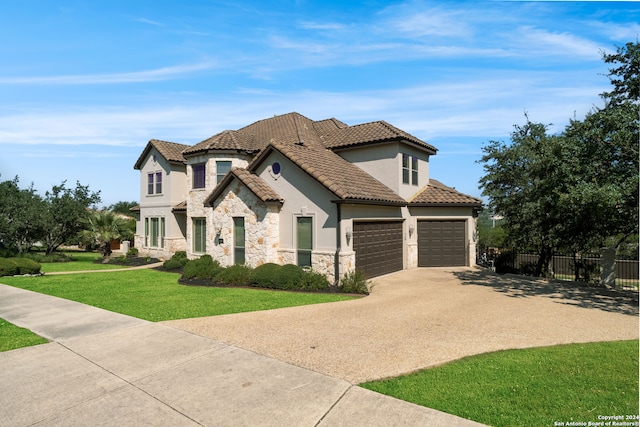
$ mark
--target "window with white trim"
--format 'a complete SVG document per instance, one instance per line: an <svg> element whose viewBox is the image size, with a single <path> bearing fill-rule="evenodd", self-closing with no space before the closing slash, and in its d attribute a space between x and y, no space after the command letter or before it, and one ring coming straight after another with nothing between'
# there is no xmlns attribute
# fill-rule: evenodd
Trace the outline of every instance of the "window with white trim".
<svg viewBox="0 0 640 427"><path fill-rule="evenodd" d="M402 180L403 184L410 184L416 186L418 185L418 158L416 157L404 154L402 156Z"/></svg>

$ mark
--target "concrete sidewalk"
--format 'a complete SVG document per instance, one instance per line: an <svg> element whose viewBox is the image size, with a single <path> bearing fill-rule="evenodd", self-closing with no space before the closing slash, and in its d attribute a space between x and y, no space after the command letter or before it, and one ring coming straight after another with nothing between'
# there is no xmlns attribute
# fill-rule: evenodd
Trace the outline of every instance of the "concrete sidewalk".
<svg viewBox="0 0 640 427"><path fill-rule="evenodd" d="M0 426L129 426L133 425L168 426L396 426L477 426L481 424L365 390L350 383L219 342L161 325L58 298L0 285L0 317L18 326L27 328L53 342L47 344L0 353Z"/></svg>

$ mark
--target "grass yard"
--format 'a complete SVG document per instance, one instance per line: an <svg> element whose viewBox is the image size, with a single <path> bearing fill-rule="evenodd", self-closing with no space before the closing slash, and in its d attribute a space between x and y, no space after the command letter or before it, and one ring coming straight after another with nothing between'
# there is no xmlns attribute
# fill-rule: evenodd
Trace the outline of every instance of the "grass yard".
<svg viewBox="0 0 640 427"><path fill-rule="evenodd" d="M638 398L638 357L639 345L638 340L627 341L566 345L531 349L503 351L465 358L445 365L397 378L366 383L362 387L404 400L493 426L542 426L565 425L572 421L580 423L599 422L598 416L619 415L637 417L639 411ZM633 418L630 422L637 422L637 418Z"/></svg>
<svg viewBox="0 0 640 427"><path fill-rule="evenodd" d="M97 259L102 258L101 253L91 252L73 252L63 252L66 254L71 256L72 260L71 262L65 262L41 263L41 272L46 273L68 271L102 270L120 269L126 266L111 264L97 264L93 262Z"/></svg>
<svg viewBox="0 0 640 427"><path fill-rule="evenodd" d="M72 300L120 313L151 321L159 321L226 314L347 300L354 297L339 294L305 293L236 288L192 287L179 285L177 281L180 275L148 269L115 272L44 276L34 277L1 277L0 282L8 285Z"/></svg>
<svg viewBox="0 0 640 427"><path fill-rule="evenodd" d="M0 352L46 343L49 341L33 333L27 329L21 328L1 318L0 319Z"/></svg>

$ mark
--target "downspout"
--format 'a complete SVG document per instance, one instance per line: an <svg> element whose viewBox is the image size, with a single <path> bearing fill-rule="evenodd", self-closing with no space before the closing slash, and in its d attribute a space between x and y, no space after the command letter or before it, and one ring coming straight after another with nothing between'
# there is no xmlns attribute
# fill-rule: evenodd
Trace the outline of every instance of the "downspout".
<svg viewBox="0 0 640 427"><path fill-rule="evenodd" d="M337 210L337 215L336 236L337 240L336 251L334 262L334 285L337 286L339 285L340 275L339 267L340 267L341 238L341 204L336 202Z"/></svg>

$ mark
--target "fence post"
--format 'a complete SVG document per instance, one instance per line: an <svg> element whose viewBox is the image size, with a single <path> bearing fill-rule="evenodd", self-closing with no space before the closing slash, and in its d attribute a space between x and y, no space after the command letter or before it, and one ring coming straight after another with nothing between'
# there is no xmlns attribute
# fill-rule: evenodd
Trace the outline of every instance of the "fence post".
<svg viewBox="0 0 640 427"><path fill-rule="evenodd" d="M615 287L616 276L615 275L616 253L616 249L612 248L601 248L600 255L600 263L601 267L600 278L600 285L608 287Z"/></svg>

